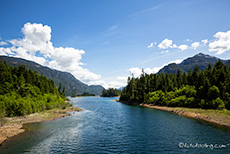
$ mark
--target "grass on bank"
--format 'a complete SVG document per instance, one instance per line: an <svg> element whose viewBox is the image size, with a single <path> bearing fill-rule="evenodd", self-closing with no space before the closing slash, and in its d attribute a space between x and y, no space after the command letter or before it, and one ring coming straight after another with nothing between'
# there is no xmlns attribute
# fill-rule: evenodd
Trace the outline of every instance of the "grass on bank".
<svg viewBox="0 0 230 154"><path fill-rule="evenodd" d="M207 109L189 108L177 107L171 107L174 109L178 111L182 111L187 112L196 113L200 115L200 116L207 117L214 120L222 121L222 122L230 124L230 111L225 109L221 110Z"/></svg>

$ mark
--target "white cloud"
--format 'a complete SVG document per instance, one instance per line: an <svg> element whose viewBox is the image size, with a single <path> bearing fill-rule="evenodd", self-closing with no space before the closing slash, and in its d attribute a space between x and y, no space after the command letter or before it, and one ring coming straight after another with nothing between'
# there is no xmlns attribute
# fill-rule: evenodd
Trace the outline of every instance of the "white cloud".
<svg viewBox="0 0 230 154"><path fill-rule="evenodd" d="M141 75L142 73L142 69L141 69L137 67L133 67L135 68L131 68L127 71L131 72L129 73L135 77L137 77Z"/></svg>
<svg viewBox="0 0 230 154"><path fill-rule="evenodd" d="M127 82L127 77L123 77L119 76L117 78L118 81Z"/></svg>
<svg viewBox="0 0 230 154"><path fill-rule="evenodd" d="M152 43L154 42L150 43L150 45L146 47L149 48L155 48L155 47L157 43L157 42Z"/></svg>
<svg viewBox="0 0 230 154"><path fill-rule="evenodd" d="M200 43L199 42L196 42L192 43L191 47L194 49L195 49L200 46Z"/></svg>
<svg viewBox="0 0 230 154"><path fill-rule="evenodd" d="M3 41L1 41L0 43L0 47L1 46L7 45L7 43Z"/></svg>
<svg viewBox="0 0 230 154"><path fill-rule="evenodd" d="M153 43L151 43L148 47L148 48L152 48L153 47Z"/></svg>
<svg viewBox="0 0 230 154"><path fill-rule="evenodd" d="M0 55L2 55L13 54L9 48L6 48L0 47Z"/></svg>
<svg viewBox="0 0 230 154"><path fill-rule="evenodd" d="M178 64L182 62L184 60L176 60L174 61L170 61L169 63L163 64L163 65L159 67L149 68L144 68L144 72L148 74L155 73L156 73L165 66L170 65L168 64L174 63ZM142 73L142 69L137 67L133 68L130 68L129 71L132 76L133 73L134 77L139 77Z"/></svg>
<svg viewBox="0 0 230 154"><path fill-rule="evenodd" d="M126 84L116 81L113 81L108 83L108 88L117 88L118 90L118 88L126 86Z"/></svg>
<svg viewBox="0 0 230 154"><path fill-rule="evenodd" d="M212 41L214 42L209 43L209 51L216 51L218 55L230 50L230 31L226 31L228 32L218 32L213 36L218 40Z"/></svg>
<svg viewBox="0 0 230 154"><path fill-rule="evenodd" d="M205 39L200 42L204 43L205 45L209 42L207 41L209 40Z"/></svg>
<svg viewBox="0 0 230 154"><path fill-rule="evenodd" d="M173 43L172 48L177 48L177 46L178 45L174 44Z"/></svg>
<svg viewBox="0 0 230 154"><path fill-rule="evenodd" d="M157 46L161 49L167 49L171 47L173 41L166 38L167 39L165 39Z"/></svg>
<svg viewBox="0 0 230 154"><path fill-rule="evenodd" d="M188 39L187 39L182 42L192 42L192 40Z"/></svg>
<svg viewBox="0 0 230 154"><path fill-rule="evenodd" d="M124 77L118 76L116 80L114 81L113 81L106 83L106 82L102 80L90 81L90 85L102 85L105 89L112 88L116 88L125 87L127 85L127 81L128 77Z"/></svg>
<svg viewBox="0 0 230 154"><path fill-rule="evenodd" d="M93 81L96 82L97 80L100 81L101 75L96 74L83 67L83 63L81 62L82 56L85 52L85 51L69 47L65 48L61 47L54 47L51 41L51 27L47 25L40 24L34 23L26 23L22 29L24 36L22 39L18 39L8 40L13 46L6 48L0 48L0 55L10 55L23 58L34 61L43 65L59 70L66 71L71 73L78 79L88 84Z"/></svg>
<svg viewBox="0 0 230 154"><path fill-rule="evenodd" d="M187 49L189 47L186 45L181 45L177 47L179 48L179 49L183 51Z"/></svg>
<svg viewBox="0 0 230 154"><path fill-rule="evenodd" d="M172 63L174 63L178 64L182 62L184 60L176 60L174 61L170 61L169 63L163 64L163 65L159 67L155 67L152 69L153 73L157 73L159 70L168 65Z"/></svg>
<svg viewBox="0 0 230 154"><path fill-rule="evenodd" d="M167 50L165 51L161 51L162 54L170 52Z"/></svg>

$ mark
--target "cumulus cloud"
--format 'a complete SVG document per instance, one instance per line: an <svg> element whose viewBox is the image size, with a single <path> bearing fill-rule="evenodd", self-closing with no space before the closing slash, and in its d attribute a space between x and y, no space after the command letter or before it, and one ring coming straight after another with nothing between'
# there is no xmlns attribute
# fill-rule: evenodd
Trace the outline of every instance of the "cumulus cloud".
<svg viewBox="0 0 230 154"><path fill-rule="evenodd" d="M148 47L148 48L152 48L153 47L153 43L151 43Z"/></svg>
<svg viewBox="0 0 230 154"><path fill-rule="evenodd" d="M191 47L194 49L195 49L200 46L200 43L199 42L196 42L192 43Z"/></svg>
<svg viewBox="0 0 230 154"><path fill-rule="evenodd" d="M154 42L150 43L150 45L146 47L149 48L154 48L157 43L157 42L152 43Z"/></svg>
<svg viewBox="0 0 230 154"><path fill-rule="evenodd" d="M118 76L115 80L115 81L106 82L102 80L100 80L90 81L90 85L102 85L105 89L112 88L116 88L125 87L127 85L127 81L128 77L124 77Z"/></svg>
<svg viewBox="0 0 230 154"><path fill-rule="evenodd" d="M62 47L54 47L51 41L51 27L47 25L40 24L34 23L26 23L22 29L22 32L24 36L22 39L17 39L9 40L12 46L6 48L0 47L0 55L9 55L17 57L21 57L26 59L31 60L46 66L59 70L70 72L78 79L88 84L89 82L100 80L101 75L96 74L83 67L83 63L81 62L82 56L85 52L85 51L69 47L64 48Z"/></svg>
<svg viewBox="0 0 230 154"><path fill-rule="evenodd" d="M172 40L166 39L165 39L157 46L161 49L165 49L169 48L172 44Z"/></svg>
<svg viewBox="0 0 230 154"><path fill-rule="evenodd" d="M0 55L8 55L6 54L10 55L13 54L9 48L6 48L0 47Z"/></svg>
<svg viewBox="0 0 230 154"><path fill-rule="evenodd" d="M137 77L141 75L142 71L143 70L137 67L133 67L135 68L131 68L128 70L132 76Z"/></svg>
<svg viewBox="0 0 230 154"><path fill-rule="evenodd" d="M113 88L117 88L118 90L118 88L126 86L127 85L121 82L116 81L112 81L108 83L108 88L112 87Z"/></svg>
<svg viewBox="0 0 230 154"><path fill-rule="evenodd" d="M148 74L155 73L156 73L161 69L166 66L172 63L174 63L178 64L182 62L184 60L174 60L176 61L171 61L168 63L162 65L162 66L151 68L144 68L144 72ZM128 71L130 72L130 75L133 75L135 77L139 77L142 73L142 71L143 69L136 67L132 68L131 67Z"/></svg>
<svg viewBox="0 0 230 154"><path fill-rule="evenodd" d="M172 43L174 42L173 41L166 38L166 39L163 40L158 46L159 49L164 49L173 48L177 48L177 45ZM166 51L167 51L167 50L166 49Z"/></svg>
<svg viewBox="0 0 230 154"><path fill-rule="evenodd" d="M209 43L209 51L215 51L218 53L215 53L219 55L225 52L230 50L230 31L226 31L228 32L218 32L213 36L217 39L214 41Z"/></svg>
<svg viewBox="0 0 230 154"><path fill-rule="evenodd" d="M172 48L177 48L177 46L178 45L174 44L173 43Z"/></svg>
<svg viewBox="0 0 230 154"><path fill-rule="evenodd" d="M209 42L207 41L209 40L205 39L200 42L204 43L205 45Z"/></svg>
<svg viewBox="0 0 230 154"><path fill-rule="evenodd" d="M161 49L167 49L171 47L172 47L172 43L173 41L166 38L167 39L165 39L157 46Z"/></svg>
<svg viewBox="0 0 230 154"><path fill-rule="evenodd" d="M142 71L143 69L142 69L138 67L133 67L135 68L131 68L128 70L131 76L138 77L142 74ZM153 73L157 73L162 67L156 67L152 68L144 68L144 71L145 73L149 74Z"/></svg>
<svg viewBox="0 0 230 154"><path fill-rule="evenodd" d="M177 47L179 48L179 49L183 51L187 49L188 47L188 45L181 45Z"/></svg>
<svg viewBox="0 0 230 154"><path fill-rule="evenodd" d="M1 41L0 43L0 47L1 46L7 45L7 43L3 41Z"/></svg>
<svg viewBox="0 0 230 154"><path fill-rule="evenodd" d="M118 81L127 82L127 77L123 77L119 76L117 78Z"/></svg>

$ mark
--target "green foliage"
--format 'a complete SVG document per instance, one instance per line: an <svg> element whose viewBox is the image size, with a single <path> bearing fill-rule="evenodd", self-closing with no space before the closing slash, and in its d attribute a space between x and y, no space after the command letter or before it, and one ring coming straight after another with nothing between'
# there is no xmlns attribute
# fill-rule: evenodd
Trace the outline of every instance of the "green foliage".
<svg viewBox="0 0 230 154"><path fill-rule="evenodd" d="M101 98L102 97L111 97L120 96L121 91L117 89L113 88L109 88L109 89L106 90L105 88L102 92Z"/></svg>
<svg viewBox="0 0 230 154"><path fill-rule="evenodd" d="M139 78L135 78L133 77L128 79L128 84L121 93L120 100L125 101L131 103L148 103L156 105L168 106L191 107L210 109L230 109L230 72L229 68L220 61L219 61L214 65L214 69L210 64L207 69L200 71L198 67L194 67L194 71L189 71L189 74L185 73L185 71L182 75L179 69L176 74L166 74L162 73L158 74L152 74L148 75L143 72Z"/></svg>
<svg viewBox="0 0 230 154"><path fill-rule="evenodd" d="M21 116L50 109L55 108L62 108L66 106L65 97L61 95L54 83L51 79L48 79L44 76L32 71L28 70L25 66L13 67L9 67L6 63L0 62L0 114L0 124L2 117L6 116L10 117L17 116Z"/></svg>
<svg viewBox="0 0 230 154"><path fill-rule="evenodd" d="M75 96L96 96L93 94L88 93L90 92L84 92L83 94L79 94ZM74 95L72 96L73 98L74 96Z"/></svg>
<svg viewBox="0 0 230 154"><path fill-rule="evenodd" d="M48 68L34 62L19 58L13 57L4 56L0 56L0 62L3 61L4 61L9 65L7 66L12 66L17 67L21 65L25 65L28 69L33 71L37 71L38 74L42 74L48 78L52 79L52 81L58 88L60 82L62 83L62 87L65 87L64 91L62 91L63 89L60 91L65 93L65 95L71 95L72 91L73 92L77 94L81 94L88 91L89 93L97 95L101 95L102 90L104 89L102 86L98 85L93 85L89 86L76 79L73 75L67 72L64 72ZM32 79L29 75L27 79L27 77L23 75L26 81L27 80L30 84L30 82ZM12 76L10 76L10 72L9 74L5 74L2 78L5 78L6 80L6 77L13 78L13 74ZM38 87L44 90L46 88L44 87ZM1 79L1 77L0 76L0 81Z"/></svg>
<svg viewBox="0 0 230 154"><path fill-rule="evenodd" d="M209 88L208 94L208 98L211 100L215 100L219 95L220 91L219 88L214 85L213 86Z"/></svg>

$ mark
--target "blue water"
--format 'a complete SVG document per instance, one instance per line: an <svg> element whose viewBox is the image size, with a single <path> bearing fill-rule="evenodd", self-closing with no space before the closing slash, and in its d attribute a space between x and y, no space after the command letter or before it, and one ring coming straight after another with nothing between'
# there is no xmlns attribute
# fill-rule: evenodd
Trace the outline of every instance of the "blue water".
<svg viewBox="0 0 230 154"><path fill-rule="evenodd" d="M4 143L0 148L0 154L21 153L30 153L32 154L39 153L43 154L48 153L91 153L89 154L98 153L163 153L167 154L192 153L230 153L230 130L226 128L217 127L204 122L192 119L181 117L171 113L135 106L130 106L113 101L112 100L117 98L84 97L80 98L71 98L72 105L82 108L83 112L72 113L72 116L52 121L24 125L24 127L27 131L19 135ZM205 147L197 147L201 145ZM211 147L215 146L219 147Z"/></svg>

